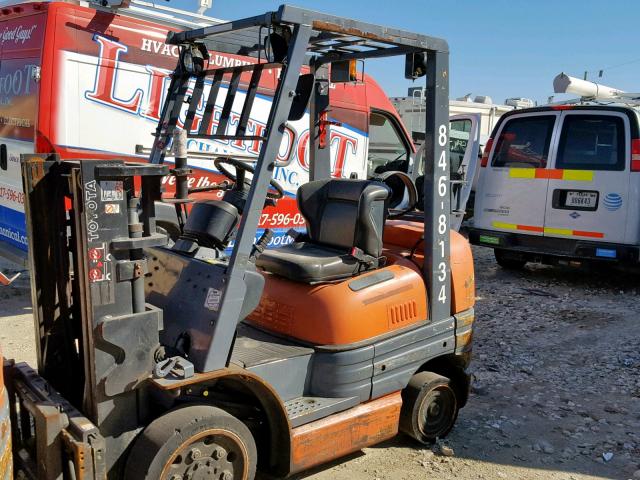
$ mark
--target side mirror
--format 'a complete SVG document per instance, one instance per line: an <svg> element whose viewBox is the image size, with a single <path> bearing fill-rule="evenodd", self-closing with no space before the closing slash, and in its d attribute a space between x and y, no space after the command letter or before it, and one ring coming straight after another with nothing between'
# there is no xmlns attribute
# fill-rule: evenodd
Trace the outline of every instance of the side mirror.
<svg viewBox="0 0 640 480"><path fill-rule="evenodd" d="M427 52L420 52L418 53L411 53L406 55L405 68L405 78L412 80L414 80L425 75L426 75L427 61Z"/></svg>
<svg viewBox="0 0 640 480"><path fill-rule="evenodd" d="M288 120L293 121L299 120L304 116L314 85L315 78L313 74L304 74L299 76L295 92L297 92L293 100Z"/></svg>

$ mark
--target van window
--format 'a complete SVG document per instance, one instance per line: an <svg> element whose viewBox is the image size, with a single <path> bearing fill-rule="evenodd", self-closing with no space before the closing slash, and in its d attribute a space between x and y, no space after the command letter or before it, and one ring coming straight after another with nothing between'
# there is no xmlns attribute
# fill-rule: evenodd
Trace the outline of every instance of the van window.
<svg viewBox="0 0 640 480"><path fill-rule="evenodd" d="M534 168L544 168L546 165L552 133L556 117L557 116L533 116L509 119L503 128L497 141L492 161L492 166L501 167Z"/></svg>
<svg viewBox="0 0 640 480"><path fill-rule="evenodd" d="M561 134L556 163L556 168L599 170L625 170L625 135L623 119L617 116L605 115L567 115L564 120Z"/></svg>
<svg viewBox="0 0 640 480"><path fill-rule="evenodd" d="M369 132L369 140L367 174L370 176L375 173L381 173L393 170L406 172L408 167L409 149L403 137L388 116L377 112L370 113Z"/></svg>

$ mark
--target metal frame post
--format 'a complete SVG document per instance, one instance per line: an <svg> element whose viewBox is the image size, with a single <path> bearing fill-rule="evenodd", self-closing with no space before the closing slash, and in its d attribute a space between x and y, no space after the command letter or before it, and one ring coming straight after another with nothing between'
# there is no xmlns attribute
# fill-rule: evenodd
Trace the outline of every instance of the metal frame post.
<svg viewBox="0 0 640 480"><path fill-rule="evenodd" d="M449 110L448 98L449 94L448 77L449 54L445 51L428 51L426 86L426 117L425 140L424 222L425 256L423 268L424 278L428 280L431 321L438 321L451 315L450 299L451 295L450 246L449 229L450 225Z"/></svg>
<svg viewBox="0 0 640 480"><path fill-rule="evenodd" d="M311 72L315 78L314 87L310 103L309 122L309 140L308 144L309 162L309 181L330 178L331 173L330 144L330 123L328 122L329 96L329 86L328 69L327 65L321 64L311 64ZM323 141L320 137L322 135L327 135ZM324 126L321 122L325 122Z"/></svg>
<svg viewBox="0 0 640 480"><path fill-rule="evenodd" d="M273 100L273 108L267 123L270 126L258 159L243 216L238 230L237 239L223 282L223 290L218 318L212 327L208 352L202 371L212 371L226 366L236 330L246 290L244 276L254 244L259 220L265 201L274 166L274 160L277 156L295 93L298 79L304 59L312 29L310 25L301 24L295 26L290 42L287 58L287 64L283 67L278 87Z"/></svg>

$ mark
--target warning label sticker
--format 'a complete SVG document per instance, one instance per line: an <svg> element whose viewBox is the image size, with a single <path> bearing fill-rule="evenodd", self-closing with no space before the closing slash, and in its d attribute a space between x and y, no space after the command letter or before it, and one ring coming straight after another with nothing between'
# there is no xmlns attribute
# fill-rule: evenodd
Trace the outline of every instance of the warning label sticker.
<svg viewBox="0 0 640 480"><path fill-rule="evenodd" d="M105 206L105 214L119 214L120 212L120 204L116 203L105 203L104 208Z"/></svg>
<svg viewBox="0 0 640 480"><path fill-rule="evenodd" d="M209 288L204 304L204 307L208 310L217 312L219 310L221 299L222 294L222 290L217 289L213 288Z"/></svg>
<svg viewBox="0 0 640 480"><path fill-rule="evenodd" d="M102 243L100 247L92 247L88 249L87 254L89 261L88 271L89 281L93 283L111 280L110 268L110 264L112 260L111 255L107 253L106 244Z"/></svg>
<svg viewBox="0 0 640 480"><path fill-rule="evenodd" d="M102 202L115 202L123 200L124 196L123 187L123 181L100 181L101 193L101 198Z"/></svg>

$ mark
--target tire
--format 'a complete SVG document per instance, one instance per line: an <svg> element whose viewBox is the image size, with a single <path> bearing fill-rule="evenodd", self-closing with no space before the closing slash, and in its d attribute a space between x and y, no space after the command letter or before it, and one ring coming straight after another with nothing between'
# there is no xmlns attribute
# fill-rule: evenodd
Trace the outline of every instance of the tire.
<svg viewBox="0 0 640 480"><path fill-rule="evenodd" d="M526 265L527 261L516 256L510 254L504 250L498 249L494 249L494 254L496 261L502 268L512 270L518 270L522 269Z"/></svg>
<svg viewBox="0 0 640 480"><path fill-rule="evenodd" d="M453 428L459 412L459 403L454 389L451 380L443 376L430 372L419 372L413 376L406 388L402 392L403 405L401 411L399 428L404 433L423 444L433 443L440 438L444 438Z"/></svg>
<svg viewBox="0 0 640 480"><path fill-rule="evenodd" d="M255 441L249 429L239 420L219 408L203 405L183 407L169 412L153 421L136 439L129 455L125 469L124 480L185 480L193 478L206 478L225 480L253 480L256 472L257 452Z"/></svg>

